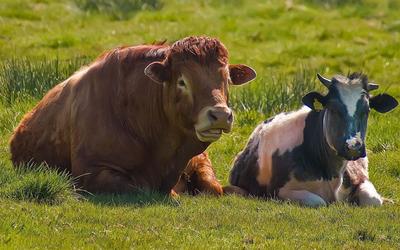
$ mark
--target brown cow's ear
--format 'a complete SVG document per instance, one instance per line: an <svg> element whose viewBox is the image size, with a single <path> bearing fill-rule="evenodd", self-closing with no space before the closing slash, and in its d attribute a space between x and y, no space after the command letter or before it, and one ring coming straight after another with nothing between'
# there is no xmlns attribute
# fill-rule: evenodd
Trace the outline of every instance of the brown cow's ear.
<svg viewBox="0 0 400 250"><path fill-rule="evenodd" d="M146 75L147 76L155 82L161 84L164 82L169 81L169 73L166 67L163 63L159 62L154 62L150 64L144 69L145 76Z"/></svg>
<svg viewBox="0 0 400 250"><path fill-rule="evenodd" d="M229 65L229 71L231 80L233 85L240 85L248 82L252 80L256 77L256 73L255 70L250 67L247 66L242 64L238 64L234 65Z"/></svg>

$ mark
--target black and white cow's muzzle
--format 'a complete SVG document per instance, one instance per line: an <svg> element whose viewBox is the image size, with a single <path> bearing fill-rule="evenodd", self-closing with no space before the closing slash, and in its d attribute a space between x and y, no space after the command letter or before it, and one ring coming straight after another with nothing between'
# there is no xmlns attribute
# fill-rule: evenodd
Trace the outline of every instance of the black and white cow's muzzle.
<svg viewBox="0 0 400 250"><path fill-rule="evenodd" d="M365 157L366 155L366 151L365 144L360 135L360 133L357 133L356 135L346 140L344 144L344 153L343 157L348 160L357 160L358 158Z"/></svg>

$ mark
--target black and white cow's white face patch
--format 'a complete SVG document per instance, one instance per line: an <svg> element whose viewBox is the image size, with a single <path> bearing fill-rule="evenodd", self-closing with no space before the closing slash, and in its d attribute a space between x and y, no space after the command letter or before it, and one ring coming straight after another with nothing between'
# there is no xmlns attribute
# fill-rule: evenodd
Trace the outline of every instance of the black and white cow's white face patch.
<svg viewBox="0 0 400 250"><path fill-rule="evenodd" d="M380 95L370 98L369 91L378 88L378 85L369 83L366 76L358 73L353 73L347 77L339 75L335 76L331 80L318 76L321 81L329 90L328 94L324 96L316 92L312 92L306 95L303 99L304 104L315 110L315 101L319 102L323 105L324 119L323 123L325 139L329 146L339 155L348 160L354 160L366 156L365 139L369 112L371 108L383 113L391 110L397 106L397 101L392 97L386 94Z"/></svg>

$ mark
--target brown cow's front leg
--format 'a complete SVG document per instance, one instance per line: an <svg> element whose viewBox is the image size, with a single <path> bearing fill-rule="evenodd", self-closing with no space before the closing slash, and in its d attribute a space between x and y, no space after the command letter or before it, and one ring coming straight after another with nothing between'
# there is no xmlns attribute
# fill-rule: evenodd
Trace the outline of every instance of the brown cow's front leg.
<svg viewBox="0 0 400 250"><path fill-rule="evenodd" d="M175 192L180 193L187 192L193 195L201 193L207 193L217 195L222 195L223 192L222 187L215 175L215 173L210 160L207 153L203 152L203 153L196 156L191 159L187 165L185 169L178 182L173 189Z"/></svg>
<svg viewBox="0 0 400 250"><path fill-rule="evenodd" d="M103 169L98 172L92 173L87 173L82 175L77 179L81 189L85 190L92 193L128 193L133 191L138 190L135 184L131 179L116 171L111 169Z"/></svg>
<svg viewBox="0 0 400 250"><path fill-rule="evenodd" d="M92 193L127 193L137 191L139 186L137 182L130 177L128 173L117 167L109 164L90 164L80 160L75 160L72 165L72 175L77 177L77 184L78 188L85 190Z"/></svg>

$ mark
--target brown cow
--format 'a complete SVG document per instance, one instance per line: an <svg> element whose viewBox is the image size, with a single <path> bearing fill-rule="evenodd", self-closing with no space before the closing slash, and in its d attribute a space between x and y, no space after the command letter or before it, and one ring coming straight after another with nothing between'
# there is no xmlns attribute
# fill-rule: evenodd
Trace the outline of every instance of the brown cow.
<svg viewBox="0 0 400 250"><path fill-rule="evenodd" d="M130 192L139 189L154 190L169 194L187 165L191 176L198 173L196 182L203 186L189 188L201 190L213 187L216 193L222 192L220 186L215 187L215 177L210 179L210 186L204 184L212 170L201 171L212 166L204 155L196 156L204 152L210 143L220 138L222 132L230 132L234 115L228 105L228 85L239 85L254 79L256 75L254 70L244 65L228 65L228 52L222 43L216 39L205 37L189 37L178 41L170 46L162 44L118 48L104 54L87 67L82 69L63 82L51 89L33 110L26 114L12 136L10 144L13 164L17 166L28 162L37 163L44 162L59 169L71 172L74 177L78 177L78 185L91 192ZM187 164L194 157L193 161Z"/></svg>

